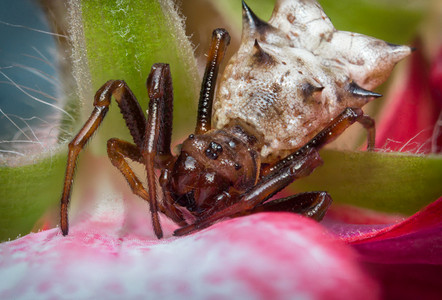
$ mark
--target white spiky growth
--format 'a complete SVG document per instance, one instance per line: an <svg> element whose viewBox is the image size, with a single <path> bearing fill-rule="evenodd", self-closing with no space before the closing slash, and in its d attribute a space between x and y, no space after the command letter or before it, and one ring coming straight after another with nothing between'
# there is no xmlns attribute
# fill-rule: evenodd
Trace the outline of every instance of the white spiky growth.
<svg viewBox="0 0 442 300"><path fill-rule="evenodd" d="M366 90L374 88L386 80L395 64L411 53L411 47L392 45L384 41L356 33L337 31L318 3L313 0L278 0L269 23L260 20L243 1L243 30L240 48L230 61L223 75L214 104L214 123L217 128L221 128L235 120L254 130L256 134L264 139L264 145L260 153L264 160L283 155L302 146L347 107L361 107L379 95Z"/></svg>

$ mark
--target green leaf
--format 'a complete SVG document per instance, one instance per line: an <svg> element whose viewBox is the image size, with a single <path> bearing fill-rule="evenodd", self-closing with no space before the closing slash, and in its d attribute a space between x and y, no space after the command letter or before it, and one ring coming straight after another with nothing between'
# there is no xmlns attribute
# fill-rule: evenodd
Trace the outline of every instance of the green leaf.
<svg viewBox="0 0 442 300"><path fill-rule="evenodd" d="M224 19L231 23L239 32L242 27L242 5L240 0L225 0L221 1L215 0L211 0L212 4L216 7L220 15L224 16ZM268 20L270 17L273 10L274 5L276 1L274 0L250 0L246 2L247 4L257 16L263 20Z"/></svg>
<svg viewBox="0 0 442 300"><path fill-rule="evenodd" d="M16 238L19 234L25 234L31 231L37 220L52 206L56 204L59 200L66 160L66 156L64 153L55 155L32 164L16 167L8 167L4 166L0 167L0 241Z"/></svg>
<svg viewBox="0 0 442 300"><path fill-rule="evenodd" d="M318 0L327 15L338 30L343 30L361 33L391 42L391 43L406 44L416 35L418 27L424 16L424 13L429 1L389 0L391 1L379 0ZM237 0L212 0L214 6L218 8L219 13L227 20L235 25L241 31L241 1ZM248 0L247 3L251 8L261 19L266 20L270 18L276 0Z"/></svg>
<svg viewBox="0 0 442 300"><path fill-rule="evenodd" d="M379 0L342 0L338 1L330 0L319 0L322 7L331 20L335 27L339 30L351 31L361 33L381 39L392 43L401 44L407 44L416 36L418 27L424 16L425 8L429 1L389 0L391 1Z"/></svg>
<svg viewBox="0 0 442 300"><path fill-rule="evenodd" d="M325 191L329 192L335 203L349 204L385 212L411 214L442 196L442 156L421 156L392 153L349 152L329 150L322 150L321 154L324 164L307 177L297 181L289 188L294 191Z"/></svg>
<svg viewBox="0 0 442 300"><path fill-rule="evenodd" d="M194 125L199 80L192 48L184 33L181 20L176 11L172 1L153 1L131 0L112 1L98 0L70 0L69 5L70 25L68 29L73 47L73 71L79 91L71 91L66 109L78 118L74 124L69 120L62 120L63 129L69 129L74 135L93 109L93 96L96 90L109 79L122 79L126 81L145 109L148 103L145 83L152 64L159 62L169 63L172 71L175 97L175 124L181 124L173 131L178 137ZM59 203L63 183L66 161L67 145L63 145L59 154L44 154L30 164L22 163L14 167L0 166L0 241L28 233L37 221L48 208ZM93 139L93 146L100 154L104 154L106 140L111 137L125 138L131 142L130 137L118 108L114 102L99 132ZM75 189L81 188L78 184Z"/></svg>
<svg viewBox="0 0 442 300"><path fill-rule="evenodd" d="M174 130L174 136L182 136L188 129L193 127L196 115L196 104L198 97L198 76L192 48L185 35L182 27L181 20L177 14L171 1L153 1L131 0L118 1L96 0L89 1L83 0L81 10L84 32L84 37L79 34L78 39L84 38L84 45L80 42L73 51L80 53L86 52L91 81L91 91L83 92L81 96L84 103L83 116L82 122L87 118L92 110L93 95L96 90L107 81L111 79L121 79L125 80L145 110L148 102L147 92L145 84L152 64L160 62L170 64L174 89L174 123L182 125ZM117 107L114 102L100 129L99 136L94 138L93 145L97 145L101 149L100 153L104 154L106 140L112 137L123 137L130 141L129 132ZM86 78L80 75L76 77L81 89L89 85Z"/></svg>

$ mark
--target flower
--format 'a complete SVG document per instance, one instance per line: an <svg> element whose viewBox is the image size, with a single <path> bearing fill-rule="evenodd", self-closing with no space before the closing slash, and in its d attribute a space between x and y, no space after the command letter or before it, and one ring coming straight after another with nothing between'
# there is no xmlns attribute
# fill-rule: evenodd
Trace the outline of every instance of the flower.
<svg viewBox="0 0 442 300"><path fill-rule="evenodd" d="M0 278L6 279L1 283L0 297L5 298L28 298L37 299L60 298L125 298L206 299L210 298L229 299L267 299L272 296L278 299L291 298L291 294L299 298L330 299L354 298L362 294L364 299L376 299L378 286L359 266L356 255L349 247L326 234L324 228L311 220L287 213L283 214L270 213L229 220L215 225L209 229L188 236L177 238L169 237L164 240L157 240L152 234L150 238L119 227L121 219L87 221L72 228L70 236L64 238L57 228L29 235L17 240L0 245Z"/></svg>
<svg viewBox="0 0 442 300"><path fill-rule="evenodd" d="M156 240L147 217L142 208L131 207L130 217L117 207L132 200L117 196L105 210L97 210L95 215L76 220L69 236L63 237L58 228L30 234L14 241L0 244L0 297L22 299L75 298L163 298L167 299L186 298L198 299L219 298L285 299L290 298L333 299L378 299L382 297L390 299L436 299L440 294L442 262L441 258L442 246L442 197L418 213L396 224L366 224L354 225L343 222L342 211L340 217L333 214L324 221L325 227L307 218L289 213L263 213L224 221L194 234L178 238L169 236L175 227L164 219L169 235L163 240ZM352 211L352 219L367 217L365 213ZM141 204L135 201L131 205Z"/></svg>

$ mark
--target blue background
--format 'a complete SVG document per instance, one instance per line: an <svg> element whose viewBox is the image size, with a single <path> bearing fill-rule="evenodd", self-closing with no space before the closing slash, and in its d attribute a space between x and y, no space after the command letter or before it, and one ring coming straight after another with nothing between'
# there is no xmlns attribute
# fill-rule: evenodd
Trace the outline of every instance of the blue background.
<svg viewBox="0 0 442 300"><path fill-rule="evenodd" d="M57 98L57 89L60 85L57 77L56 48L54 37L48 34L35 31L29 28L51 32L43 13L36 1L28 0L1 0L0 5L0 41L0 70L18 84L50 95ZM54 114L54 109L44 104L38 102L26 95L16 87L12 85L4 75L0 73L0 109L31 137L32 135L27 125L21 118L39 117L45 121L36 119L27 121L30 126L37 126L56 127L56 120L49 115ZM21 140L28 139L22 134L16 134L20 131L0 112L0 149L7 149L19 143L4 142L16 139ZM53 104L58 103L38 93L25 90L34 96ZM15 27L4 23L29 27L25 28ZM34 71L22 67L33 68ZM41 72L46 75L38 74Z"/></svg>

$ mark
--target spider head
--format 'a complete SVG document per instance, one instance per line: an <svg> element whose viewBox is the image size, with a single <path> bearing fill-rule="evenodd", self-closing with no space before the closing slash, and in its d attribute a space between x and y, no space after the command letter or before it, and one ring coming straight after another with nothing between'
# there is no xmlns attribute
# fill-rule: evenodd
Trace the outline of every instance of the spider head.
<svg viewBox="0 0 442 300"><path fill-rule="evenodd" d="M226 132L221 130L217 130L201 135L191 135L184 142L176 162L173 167L169 186L169 190L177 203L182 206L186 207L189 211L197 213L201 212L212 206L222 198L218 197L225 192L233 190L240 192L253 185L256 181L258 170L257 153L249 149L243 142ZM217 207L223 204L217 203Z"/></svg>

